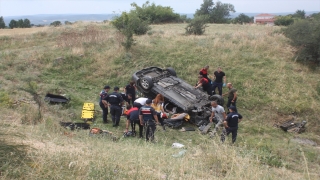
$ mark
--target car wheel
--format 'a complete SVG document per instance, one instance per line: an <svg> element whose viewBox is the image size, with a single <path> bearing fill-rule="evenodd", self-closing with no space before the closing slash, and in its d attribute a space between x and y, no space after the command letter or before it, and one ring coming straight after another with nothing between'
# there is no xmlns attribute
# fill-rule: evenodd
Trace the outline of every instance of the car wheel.
<svg viewBox="0 0 320 180"><path fill-rule="evenodd" d="M166 70L173 76L177 76L175 71L172 67L168 67Z"/></svg>
<svg viewBox="0 0 320 180"><path fill-rule="evenodd" d="M218 95L213 95L209 97L209 100L214 101L215 101L219 104L217 105L223 106L224 104L224 100L222 96Z"/></svg>
<svg viewBox="0 0 320 180"><path fill-rule="evenodd" d="M149 77L143 77L142 79L141 77L140 83L141 87L145 90L150 90L152 88L153 84L153 82L151 78Z"/></svg>

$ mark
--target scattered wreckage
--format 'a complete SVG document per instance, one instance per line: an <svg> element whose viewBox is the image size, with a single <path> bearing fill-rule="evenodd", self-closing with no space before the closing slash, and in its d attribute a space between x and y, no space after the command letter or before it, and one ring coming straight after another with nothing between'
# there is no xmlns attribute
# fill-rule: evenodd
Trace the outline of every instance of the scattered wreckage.
<svg viewBox="0 0 320 180"><path fill-rule="evenodd" d="M135 82L137 88L144 96L152 99L156 97L157 94L162 94L165 99L164 107L165 111L173 114L177 113L180 114L185 113L191 116L188 121L198 126L205 125L209 124L209 118L211 114L211 101L215 100L220 105L224 105L224 100L220 95L216 95L210 96L205 92L195 88L191 85L183 80L177 77L175 70L171 67L164 69L157 67L149 67L136 72L132 75L132 78ZM184 117L179 119L175 118L168 119L164 122L170 127L176 128L181 126L183 122Z"/></svg>

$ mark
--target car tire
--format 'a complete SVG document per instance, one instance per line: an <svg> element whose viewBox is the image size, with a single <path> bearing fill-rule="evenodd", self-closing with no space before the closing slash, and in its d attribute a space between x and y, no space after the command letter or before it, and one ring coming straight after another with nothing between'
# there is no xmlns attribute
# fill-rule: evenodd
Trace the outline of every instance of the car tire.
<svg viewBox="0 0 320 180"><path fill-rule="evenodd" d="M146 90L150 90L153 86L153 82L151 78L152 77L144 77L140 79L140 84L142 89Z"/></svg>
<svg viewBox="0 0 320 180"><path fill-rule="evenodd" d="M166 69L171 75L176 77L177 75L176 76L176 71L173 69L175 68L169 67Z"/></svg>
<svg viewBox="0 0 320 180"><path fill-rule="evenodd" d="M217 105L223 106L224 104L224 100L222 96L215 94L217 95L213 95L209 97L209 100L211 101L215 101L219 104Z"/></svg>

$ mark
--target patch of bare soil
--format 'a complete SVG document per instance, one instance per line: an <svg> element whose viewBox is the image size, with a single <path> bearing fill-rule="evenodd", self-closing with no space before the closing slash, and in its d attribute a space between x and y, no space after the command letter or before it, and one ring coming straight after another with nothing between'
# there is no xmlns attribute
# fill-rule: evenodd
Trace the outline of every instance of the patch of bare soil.
<svg viewBox="0 0 320 180"><path fill-rule="evenodd" d="M296 138L291 139L291 141L298 142L296 143L302 144L314 146L317 146L317 143L311 140L304 138L294 137Z"/></svg>

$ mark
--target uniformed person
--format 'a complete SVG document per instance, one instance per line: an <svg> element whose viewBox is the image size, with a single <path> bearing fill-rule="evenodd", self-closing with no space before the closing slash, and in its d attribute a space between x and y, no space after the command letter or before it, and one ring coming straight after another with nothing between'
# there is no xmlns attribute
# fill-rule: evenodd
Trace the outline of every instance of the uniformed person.
<svg viewBox="0 0 320 180"><path fill-rule="evenodd" d="M156 124L158 124L158 120L157 113L151 106L152 102L151 98L146 101L146 105L142 106L139 110L139 114L140 124L144 126L145 128L146 137L146 141L153 141L154 139L154 133L156 129Z"/></svg>
<svg viewBox="0 0 320 180"><path fill-rule="evenodd" d="M102 91L100 93L100 99L99 104L103 112L102 119L103 119L103 123L108 123L107 117L108 113L108 105L106 101L103 101L108 94L109 89L110 91L110 86L106 85Z"/></svg>
<svg viewBox="0 0 320 180"><path fill-rule="evenodd" d="M107 101L110 105L110 113L112 117L113 127L119 126L120 118L122 112L122 108L123 99L120 93L118 93L119 89L119 87L114 87L114 92L106 96L105 101Z"/></svg>

